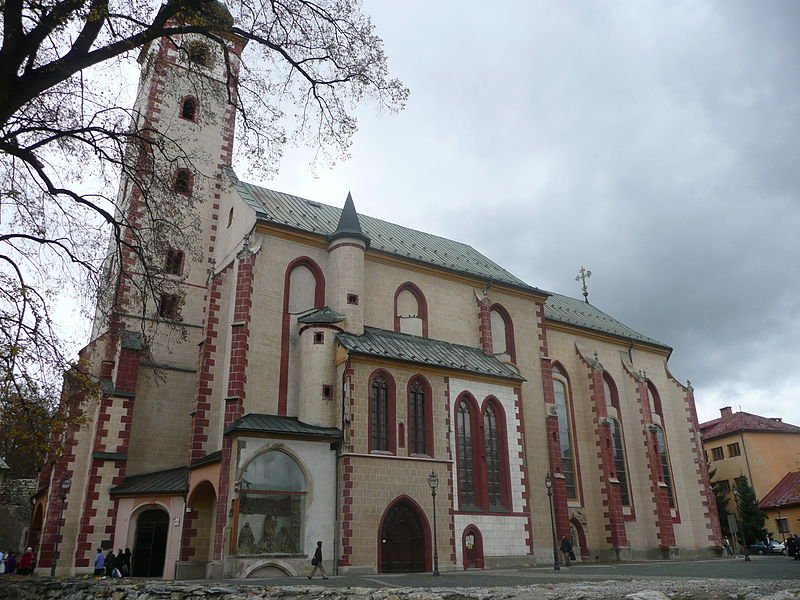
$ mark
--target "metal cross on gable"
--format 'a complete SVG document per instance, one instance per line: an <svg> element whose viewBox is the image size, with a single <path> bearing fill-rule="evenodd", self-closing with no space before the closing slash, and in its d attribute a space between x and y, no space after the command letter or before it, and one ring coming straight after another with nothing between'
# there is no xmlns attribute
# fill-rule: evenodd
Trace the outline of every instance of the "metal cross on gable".
<svg viewBox="0 0 800 600"><path fill-rule="evenodd" d="M590 270L586 269L583 265L581 267L578 274L575 279L577 281L582 281L582 292L586 303L588 303L588 290L586 280L591 277L592 274Z"/></svg>

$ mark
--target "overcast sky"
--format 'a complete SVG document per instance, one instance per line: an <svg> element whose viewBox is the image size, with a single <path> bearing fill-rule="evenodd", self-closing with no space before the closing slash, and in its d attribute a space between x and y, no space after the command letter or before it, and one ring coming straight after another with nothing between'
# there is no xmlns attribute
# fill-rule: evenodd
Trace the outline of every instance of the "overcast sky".
<svg viewBox="0 0 800 600"><path fill-rule="evenodd" d="M277 178L255 183L340 206L350 190L360 212L468 243L532 285L580 298L576 274L582 264L591 270L590 302L635 329L675 348L669 364L675 376L694 385L700 420L716 418L722 405L800 424L800 280L797 275L800 248L800 2L588 2L367 0L364 5L384 40L392 71L412 89L407 109L395 116L364 109L349 161L309 176L309 152L290 151Z"/></svg>

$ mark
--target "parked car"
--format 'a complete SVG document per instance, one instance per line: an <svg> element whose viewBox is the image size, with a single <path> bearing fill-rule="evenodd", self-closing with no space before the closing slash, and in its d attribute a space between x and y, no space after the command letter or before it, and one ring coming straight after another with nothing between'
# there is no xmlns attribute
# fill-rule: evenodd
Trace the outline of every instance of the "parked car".
<svg viewBox="0 0 800 600"><path fill-rule="evenodd" d="M750 545L749 548L750 553L763 555L764 554L779 554L783 555L786 552L784 543L778 542L772 539L767 546L763 541Z"/></svg>

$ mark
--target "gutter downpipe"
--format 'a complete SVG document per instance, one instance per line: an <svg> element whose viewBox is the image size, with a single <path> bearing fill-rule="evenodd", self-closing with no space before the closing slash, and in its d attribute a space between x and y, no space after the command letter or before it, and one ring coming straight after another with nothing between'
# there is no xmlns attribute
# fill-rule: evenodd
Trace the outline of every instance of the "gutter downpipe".
<svg viewBox="0 0 800 600"><path fill-rule="evenodd" d="M345 394L346 376L350 363L350 359L349 354L342 373L342 385L341 389L342 395L342 401L340 415L340 423L342 430L342 437L338 443L335 465L336 490L335 499L335 519L334 542L334 549L333 553L334 559L333 573L339 576L339 544L341 524L339 516L340 504L340 463L342 456L342 450L344 446L344 438L346 431L344 419L345 413Z"/></svg>

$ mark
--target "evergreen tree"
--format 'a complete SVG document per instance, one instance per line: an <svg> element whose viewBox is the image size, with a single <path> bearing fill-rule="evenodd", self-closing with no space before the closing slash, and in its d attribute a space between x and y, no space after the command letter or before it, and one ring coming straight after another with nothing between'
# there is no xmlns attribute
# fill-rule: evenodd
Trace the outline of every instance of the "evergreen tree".
<svg viewBox="0 0 800 600"><path fill-rule="evenodd" d="M731 513L728 508L728 504L730 500L730 492L722 488L722 481L712 481L711 486L714 494L720 523L722 533L729 537L731 534L728 524L728 517ZM709 472L709 478L713 480L716 474L716 469L712 468Z"/></svg>
<svg viewBox="0 0 800 600"><path fill-rule="evenodd" d="M765 516L759 508L757 502L755 492L747 477L743 475L735 478L734 489L734 495L736 499L736 505L739 516L739 522L744 534L744 541L748 546L764 539L766 532L764 528L765 520Z"/></svg>

